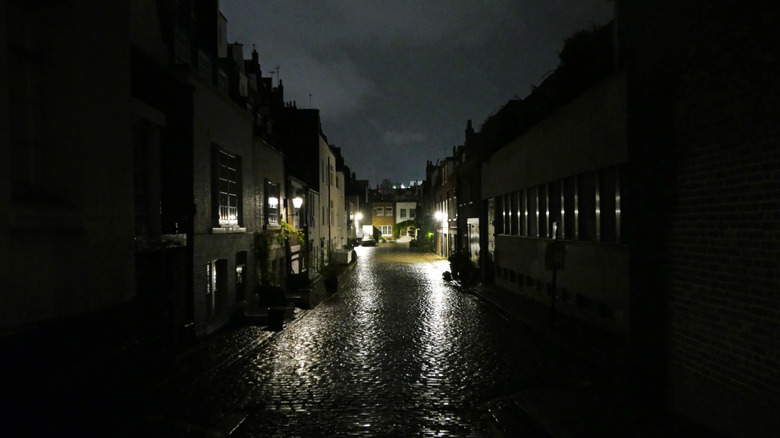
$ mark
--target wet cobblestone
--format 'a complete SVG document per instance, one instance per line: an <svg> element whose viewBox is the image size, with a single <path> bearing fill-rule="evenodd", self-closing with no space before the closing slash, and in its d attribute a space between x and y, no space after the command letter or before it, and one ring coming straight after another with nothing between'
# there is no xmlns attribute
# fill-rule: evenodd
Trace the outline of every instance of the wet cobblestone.
<svg viewBox="0 0 780 438"><path fill-rule="evenodd" d="M340 292L275 334L265 336L249 329L226 336L203 358L192 357L188 360L202 365L190 367L187 375L156 393L154 407L138 426L169 436L231 435L238 437L273 436L492 436L492 431L483 406L493 400L528 387L549 384L549 377L577 379L577 370L559 356L549 355L534 334L501 316L494 309L442 279L447 261L400 246L387 245L374 248L358 248L358 263L342 277Z"/></svg>

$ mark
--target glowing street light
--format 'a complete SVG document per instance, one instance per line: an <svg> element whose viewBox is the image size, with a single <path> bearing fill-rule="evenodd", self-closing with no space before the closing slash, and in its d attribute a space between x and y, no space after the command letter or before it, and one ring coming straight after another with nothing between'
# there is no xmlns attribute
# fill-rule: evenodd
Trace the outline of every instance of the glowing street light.
<svg viewBox="0 0 780 438"><path fill-rule="evenodd" d="M300 209L303 203L303 199L299 196L297 196L292 199L293 205L293 207L296 209Z"/></svg>
<svg viewBox="0 0 780 438"><path fill-rule="evenodd" d="M363 217L362 213L358 211L354 215L354 219L355 225L354 223L356 235L356 237L360 237L361 229L359 224Z"/></svg>

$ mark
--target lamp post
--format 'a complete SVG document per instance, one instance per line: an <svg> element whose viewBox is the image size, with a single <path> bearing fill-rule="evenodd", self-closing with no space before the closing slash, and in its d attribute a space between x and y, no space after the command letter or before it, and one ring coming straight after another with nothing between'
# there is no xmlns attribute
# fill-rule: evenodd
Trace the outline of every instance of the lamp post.
<svg viewBox="0 0 780 438"><path fill-rule="evenodd" d="M293 227L299 230L301 229L300 210L303 205L303 198L297 194L292 198L293 212ZM297 270L299 274L303 269L308 269L308 263L306 255L307 251L306 238L308 234L307 230L303 230L305 238L300 247L298 254L298 266ZM292 259L289 263L292 271Z"/></svg>
<svg viewBox="0 0 780 438"><path fill-rule="evenodd" d="M300 228L300 213L299 211L303 204L303 198L299 196L295 196L292 200L294 210L293 215L294 222L293 224L296 228Z"/></svg>
<svg viewBox="0 0 780 438"><path fill-rule="evenodd" d="M436 234L437 246L439 255L442 255L442 244L441 246L442 234L441 229L443 226L444 217L444 213L440 211L435 211L434 215L436 226Z"/></svg>
<svg viewBox="0 0 780 438"><path fill-rule="evenodd" d="M361 230L360 225L360 221L361 221L363 217L362 213L358 211L359 212L356 212L354 216L355 232L355 238L360 237L359 234Z"/></svg>

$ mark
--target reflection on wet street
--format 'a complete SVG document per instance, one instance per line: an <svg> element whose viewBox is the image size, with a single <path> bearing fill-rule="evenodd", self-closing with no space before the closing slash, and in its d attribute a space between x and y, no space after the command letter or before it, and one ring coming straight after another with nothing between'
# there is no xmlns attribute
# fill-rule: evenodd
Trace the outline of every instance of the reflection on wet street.
<svg viewBox="0 0 780 438"><path fill-rule="evenodd" d="M333 436L356 435L385 436L491 436L481 404L538 382L544 367L550 366L535 346L535 338L472 295L443 280L441 273L449 268L447 262L431 254L419 253L405 245L387 245L357 249L357 263L343 275L339 292L239 359L176 394L161 394L169 399L155 415L172 429L183 431L186 425L212 431L221 422L235 422L233 436Z"/></svg>

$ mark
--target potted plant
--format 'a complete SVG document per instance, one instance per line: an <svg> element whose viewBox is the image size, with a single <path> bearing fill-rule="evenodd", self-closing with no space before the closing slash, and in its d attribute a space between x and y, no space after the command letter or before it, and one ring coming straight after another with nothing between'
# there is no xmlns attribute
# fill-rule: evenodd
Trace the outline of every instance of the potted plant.
<svg viewBox="0 0 780 438"><path fill-rule="evenodd" d="M270 234L256 232L254 246L258 260L258 264L260 279L257 289L258 301L258 306L268 308L269 325L270 329L276 331L282 330L285 315L289 302L283 288L279 286L276 274L271 267L272 237Z"/></svg>
<svg viewBox="0 0 780 438"><path fill-rule="evenodd" d="M464 252L458 251L452 253L448 259L450 264L450 270L454 278L459 278L462 276L466 277L468 274L469 264L470 262L467 255Z"/></svg>
<svg viewBox="0 0 780 438"><path fill-rule="evenodd" d="M323 281L325 288L328 293L335 293L338 288L338 281L339 283L338 275L339 271L338 267L335 262L330 262L330 263L321 267L320 273L323 277Z"/></svg>

